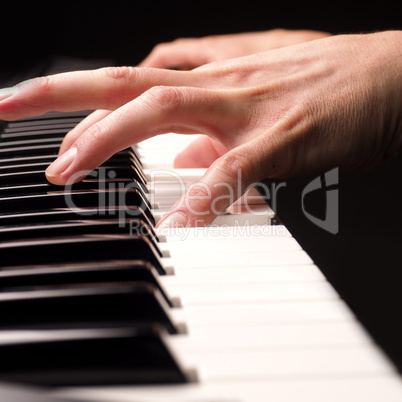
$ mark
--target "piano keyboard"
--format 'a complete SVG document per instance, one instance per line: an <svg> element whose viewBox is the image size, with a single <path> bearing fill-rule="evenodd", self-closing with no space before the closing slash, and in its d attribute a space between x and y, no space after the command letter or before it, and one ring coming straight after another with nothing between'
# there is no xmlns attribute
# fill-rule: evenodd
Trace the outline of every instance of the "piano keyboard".
<svg viewBox="0 0 402 402"><path fill-rule="evenodd" d="M183 191L202 175L203 169L172 170L173 156L193 138L171 134L154 138L118 153L80 183L64 189L46 182L44 170L56 156L62 138L86 113L51 113L3 125L0 138L0 380L43 387L47 395L82 401L181 402L354 401L402 401L401 377L315 265L283 225L271 225L274 214L261 198L250 192L247 205L242 198L208 228L155 229L155 225Z"/></svg>

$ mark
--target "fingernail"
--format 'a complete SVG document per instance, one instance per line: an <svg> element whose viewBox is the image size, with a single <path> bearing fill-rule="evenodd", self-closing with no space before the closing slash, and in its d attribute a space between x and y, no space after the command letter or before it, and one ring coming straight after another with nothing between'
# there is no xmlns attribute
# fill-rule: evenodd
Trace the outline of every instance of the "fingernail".
<svg viewBox="0 0 402 402"><path fill-rule="evenodd" d="M55 160L47 169L46 171L46 175L50 177L57 177L61 175L71 164L75 158L77 153L77 149L76 147L72 147Z"/></svg>
<svg viewBox="0 0 402 402"><path fill-rule="evenodd" d="M170 215L166 216L166 218L164 218L159 222L158 226L161 227L161 226L171 228L184 228L188 226L188 221L186 217L183 213L177 212L175 212Z"/></svg>
<svg viewBox="0 0 402 402"><path fill-rule="evenodd" d="M19 88L17 87L8 87L10 88L6 88L0 89L0 101L4 100L9 97L16 94L19 90Z"/></svg>

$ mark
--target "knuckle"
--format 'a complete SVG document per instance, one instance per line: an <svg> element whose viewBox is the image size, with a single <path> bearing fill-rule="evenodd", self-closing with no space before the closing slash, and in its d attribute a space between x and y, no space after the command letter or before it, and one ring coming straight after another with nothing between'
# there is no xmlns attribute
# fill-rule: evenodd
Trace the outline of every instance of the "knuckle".
<svg viewBox="0 0 402 402"><path fill-rule="evenodd" d="M289 32L290 32L289 30L282 28L275 28L269 31L271 32L271 33L279 36L282 35L284 35L288 33Z"/></svg>
<svg viewBox="0 0 402 402"><path fill-rule="evenodd" d="M182 46L187 44L191 41L193 40L189 38L178 38L176 39L172 42L171 43L175 46Z"/></svg>
<svg viewBox="0 0 402 402"><path fill-rule="evenodd" d="M206 183L196 183L189 187L187 194L187 198L188 197L195 200L201 200L210 197L211 193L211 191Z"/></svg>
<svg viewBox="0 0 402 402"><path fill-rule="evenodd" d="M153 53L157 53L166 49L170 47L171 45L171 43L169 42L161 42L154 46L154 48L152 50Z"/></svg>
<svg viewBox="0 0 402 402"><path fill-rule="evenodd" d="M179 107L182 99L182 95L180 89L175 87L161 86L154 86L148 90L145 94L148 99L152 105L156 105L157 108L161 110L166 110L171 111Z"/></svg>
<svg viewBox="0 0 402 402"><path fill-rule="evenodd" d="M40 77L34 80L35 82L33 83L37 89L41 91L42 92L49 92L52 88L53 81L53 77L51 76L43 76L45 77Z"/></svg>
<svg viewBox="0 0 402 402"><path fill-rule="evenodd" d="M52 89L53 83L53 77L51 76L42 76L44 77L39 77L30 79L22 82L22 83L18 84L24 89L33 89L39 93L48 93Z"/></svg>
<svg viewBox="0 0 402 402"><path fill-rule="evenodd" d="M233 180L243 176L247 168L247 164L243 155L234 150L227 153L217 160L217 168L228 178Z"/></svg>
<svg viewBox="0 0 402 402"><path fill-rule="evenodd" d="M121 67L107 67L100 69L103 74L109 79L113 81L122 81L123 84L128 82L132 83L137 78L137 74L138 70L134 67L127 67L123 66Z"/></svg>
<svg viewBox="0 0 402 402"><path fill-rule="evenodd" d="M256 181L258 181L264 178L263 167L263 158L261 158L261 151L260 147L256 147L252 144L248 144L229 151L214 162L214 169L216 169L223 182L234 184L242 190L244 190Z"/></svg>
<svg viewBox="0 0 402 402"><path fill-rule="evenodd" d="M44 108L54 107L54 101L55 95L57 98L57 91L55 91L56 86L57 82L55 82L53 76L44 76L26 80L17 85L24 91L24 97L20 101L21 106L31 108L40 112L37 114L41 114L41 108L46 107Z"/></svg>
<svg viewBox="0 0 402 402"><path fill-rule="evenodd" d="M181 204L177 206L177 210L186 215L189 220L198 218L201 219L211 213L212 189L205 183L200 182L190 186L182 200Z"/></svg>
<svg viewBox="0 0 402 402"><path fill-rule="evenodd" d="M142 67L145 68L149 66L154 68L155 64L157 64L162 60L163 60L166 54L169 54L169 49L170 47L168 43L159 43L153 47L146 58L145 57L146 64Z"/></svg>
<svg viewBox="0 0 402 402"><path fill-rule="evenodd" d="M132 91L140 80L139 76L139 69L134 67L106 67L98 70L95 74L100 74L100 82L104 83L103 87L102 98L104 103L102 107L105 109L115 109L132 98ZM94 77L99 79L99 76Z"/></svg>
<svg viewBox="0 0 402 402"><path fill-rule="evenodd" d="M162 42L155 45L151 51L150 54L154 57L160 56L169 53L174 48L183 46L189 40L186 38L178 38L170 42Z"/></svg>
<svg viewBox="0 0 402 402"><path fill-rule="evenodd" d="M85 136L81 136L80 139L84 139L85 141L89 143L90 142L93 146L97 146L97 145L102 143L104 137L105 131L107 131L104 123L98 122L89 127L86 131L86 135Z"/></svg>
<svg viewBox="0 0 402 402"><path fill-rule="evenodd" d="M163 43L159 43L153 47L149 55L149 57L153 58L157 58L162 57L170 52L174 42L161 42Z"/></svg>

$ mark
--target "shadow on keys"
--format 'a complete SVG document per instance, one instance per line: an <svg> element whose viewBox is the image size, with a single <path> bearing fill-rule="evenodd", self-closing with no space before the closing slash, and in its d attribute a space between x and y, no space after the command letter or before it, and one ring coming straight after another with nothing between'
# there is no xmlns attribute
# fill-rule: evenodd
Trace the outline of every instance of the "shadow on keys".
<svg viewBox="0 0 402 402"><path fill-rule="evenodd" d="M0 383L0 400L6 402L70 402L66 399L56 398L47 396L42 390L31 388Z"/></svg>

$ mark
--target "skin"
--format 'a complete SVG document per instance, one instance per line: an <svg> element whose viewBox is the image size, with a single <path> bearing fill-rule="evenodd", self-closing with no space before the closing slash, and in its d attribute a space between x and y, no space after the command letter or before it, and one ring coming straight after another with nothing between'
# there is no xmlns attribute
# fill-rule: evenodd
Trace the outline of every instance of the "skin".
<svg viewBox="0 0 402 402"><path fill-rule="evenodd" d="M280 29L268 30L270 31L211 36L200 38L181 38L169 43L162 43L157 45L140 65L143 67L151 67L168 68L175 67L181 69L192 69L211 62L244 56L292 45L330 36L329 33L305 30L299 30L295 31Z"/></svg>
<svg viewBox="0 0 402 402"><path fill-rule="evenodd" d="M169 226L191 226L208 224L234 201L228 194L241 194L251 185L266 177L285 178L297 175L317 174L337 166L344 171L367 169L388 160L400 151L402 139L402 78L400 74L402 63L402 31L391 31L372 34L330 36L324 33L276 31L264 33L238 35L178 41L155 48L139 67L124 67L67 73L30 80L17 85L18 91L0 101L0 119L11 120L43 113L50 110L67 111L86 109L98 110L67 134L59 154L76 147L77 155L62 172L55 173L51 166L48 170L48 179L53 183L62 185L72 178L76 181L108 159L114 153L135 143L158 134L169 132L206 134L175 159L177 167L209 167L201 181L192 187L166 216L163 223ZM193 69L185 71L162 69L173 65Z"/></svg>

